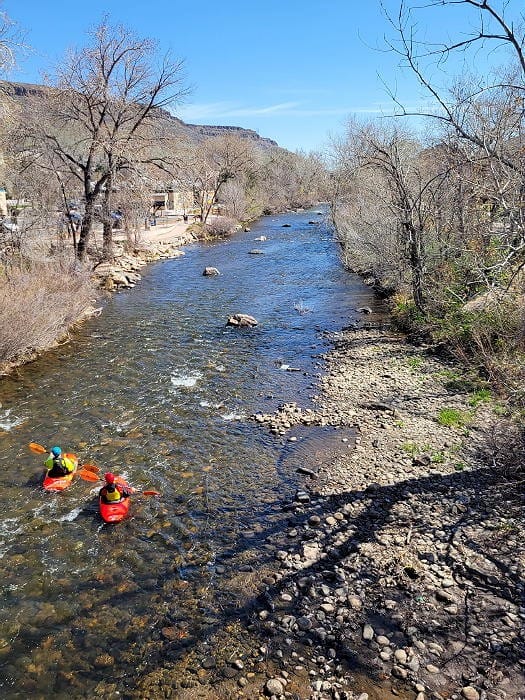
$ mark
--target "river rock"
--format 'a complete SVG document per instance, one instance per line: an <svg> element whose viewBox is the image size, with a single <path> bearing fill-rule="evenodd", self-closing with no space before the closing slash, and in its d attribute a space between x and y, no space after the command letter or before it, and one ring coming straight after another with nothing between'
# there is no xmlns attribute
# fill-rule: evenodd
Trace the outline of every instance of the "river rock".
<svg viewBox="0 0 525 700"><path fill-rule="evenodd" d="M405 664L407 660L407 655L404 649L398 649L394 652L394 656L397 662L401 664Z"/></svg>
<svg viewBox="0 0 525 700"><path fill-rule="evenodd" d="M371 625L367 624L363 626L362 636L365 641L369 641L373 639L374 635L374 631Z"/></svg>
<svg viewBox="0 0 525 700"><path fill-rule="evenodd" d="M304 631L308 631L312 626L312 622L310 618L308 617L304 616L297 619L297 624L300 630Z"/></svg>
<svg viewBox="0 0 525 700"><path fill-rule="evenodd" d="M471 686L466 686L462 688L461 693L463 697L467 700L479 700L480 696L477 690Z"/></svg>
<svg viewBox="0 0 525 700"><path fill-rule="evenodd" d="M284 686L280 679L273 678L269 679L265 685L265 692L269 695L275 695L280 696L284 691Z"/></svg>
<svg viewBox="0 0 525 700"><path fill-rule="evenodd" d="M235 327L254 327L258 325L258 321L253 317L246 314L238 313L240 314L235 314L229 317L228 316L227 325Z"/></svg>
<svg viewBox="0 0 525 700"><path fill-rule="evenodd" d="M211 669L215 668L216 664L216 659L212 656L207 656L202 659L201 664L202 668L207 669Z"/></svg>
<svg viewBox="0 0 525 700"><path fill-rule="evenodd" d="M218 269L214 267L205 267L204 271L202 272L203 276L216 276L220 275L220 273Z"/></svg>

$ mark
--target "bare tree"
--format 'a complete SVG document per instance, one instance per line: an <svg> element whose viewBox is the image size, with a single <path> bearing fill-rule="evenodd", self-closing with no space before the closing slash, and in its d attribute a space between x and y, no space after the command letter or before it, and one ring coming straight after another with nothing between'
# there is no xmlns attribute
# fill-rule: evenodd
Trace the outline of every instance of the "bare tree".
<svg viewBox="0 0 525 700"><path fill-rule="evenodd" d="M401 116L425 116L441 126L439 137L444 142L455 142L456 167L466 181L475 182L473 197L477 204L489 204L492 214L485 226L485 239L499 250L498 259L478 258L478 282L490 286L514 279L525 266L525 161L523 154L525 131L525 12L517 10L512 17L513 2L496 3L491 0L432 0L422 5L413 1L400 3L398 17L390 19L397 32L397 41L390 43L390 47L399 54L432 99L431 107L417 112L407 110L393 94ZM463 13L472 19L470 33L465 33L464 24L460 24L461 32L441 43L431 44L417 35L417 22L424 14L441 12ZM446 73L447 62L455 55L462 57L466 66L473 51L475 57L490 55L502 57L502 65L484 73L468 73L451 84L443 86L437 83L436 75Z"/></svg>
<svg viewBox="0 0 525 700"><path fill-rule="evenodd" d="M409 134L393 127L379 127L373 124L361 125L351 122L348 128L346 140L338 146L338 159L335 179L337 206L332 213L338 233L354 258L378 279L395 289L404 278L404 270L407 271L415 307L421 312L425 312L427 287L425 280L429 262L428 248L435 248L435 243L439 238L439 216L440 202L448 180L449 171L443 159L425 149ZM341 191L341 182L346 182L346 191Z"/></svg>
<svg viewBox="0 0 525 700"><path fill-rule="evenodd" d="M162 159L155 152L155 125L159 120L159 108L176 103L186 91L182 86L182 65L166 54L158 67L154 67L155 47L151 40L136 38L128 29L103 23L94 31L90 45L70 54L45 93L45 99L34 100L29 111L32 141L42 166L69 172L80 181L83 190L84 210L76 253L81 260L85 257L93 226L97 201L102 200L100 213L104 229L103 257L112 257L112 198L121 173L153 160Z"/></svg>
<svg viewBox="0 0 525 700"><path fill-rule="evenodd" d="M292 152L279 148L274 148L269 154L259 173L260 186L265 200L265 207L268 212L281 211L292 208L306 207L312 205L326 197L326 188L327 168L320 155L313 153Z"/></svg>
<svg viewBox="0 0 525 700"><path fill-rule="evenodd" d="M19 28L10 18L6 13L0 10L0 74L7 74L14 67L15 63L16 53L25 48L23 42L21 33Z"/></svg>
<svg viewBox="0 0 525 700"><path fill-rule="evenodd" d="M20 31L16 25L8 16L5 12L0 11L0 77L6 77L15 64L15 57L17 52L25 49L21 36ZM9 142L9 133L14 121L14 105L4 85L0 84L0 185L4 184L5 176L5 161L3 153Z"/></svg>
<svg viewBox="0 0 525 700"><path fill-rule="evenodd" d="M190 178L195 204L199 212L199 217L202 223L206 224L211 213L213 207L217 202L222 189L225 184L248 173L254 167L255 157L253 146L250 141L233 135L226 135L207 139L193 149L191 161L185 164L186 177Z"/></svg>

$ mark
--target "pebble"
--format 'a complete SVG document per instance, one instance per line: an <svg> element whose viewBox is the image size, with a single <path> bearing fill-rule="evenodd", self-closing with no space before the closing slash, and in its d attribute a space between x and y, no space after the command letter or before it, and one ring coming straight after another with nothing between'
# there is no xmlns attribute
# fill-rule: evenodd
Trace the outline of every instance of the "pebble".
<svg viewBox="0 0 525 700"><path fill-rule="evenodd" d="M463 697L467 700L479 700L480 696L480 695L476 689L471 686L466 686L462 688L461 693Z"/></svg>
<svg viewBox="0 0 525 700"><path fill-rule="evenodd" d="M425 668L430 673L435 674L439 673L440 669L434 665L432 664L427 664Z"/></svg>
<svg viewBox="0 0 525 700"><path fill-rule="evenodd" d="M371 625L367 624L363 627L362 636L365 641L369 641L373 639L374 635L374 631Z"/></svg>
<svg viewBox="0 0 525 700"><path fill-rule="evenodd" d="M270 695L279 695L283 694L284 690L284 686L280 679L272 678L267 681L265 688L266 692Z"/></svg>
<svg viewBox="0 0 525 700"><path fill-rule="evenodd" d="M401 664L405 664L407 660L407 655L404 649L398 649L394 651L394 656L397 662Z"/></svg>

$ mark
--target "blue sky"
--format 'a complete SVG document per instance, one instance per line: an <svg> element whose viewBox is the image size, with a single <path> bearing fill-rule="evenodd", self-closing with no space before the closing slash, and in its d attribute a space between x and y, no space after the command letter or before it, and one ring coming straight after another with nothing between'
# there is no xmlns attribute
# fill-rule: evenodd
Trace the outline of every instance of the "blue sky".
<svg viewBox="0 0 525 700"><path fill-rule="evenodd" d="M290 149L315 150L326 146L330 134L341 133L349 114L372 116L388 112L393 108L384 83L391 87L405 104L416 105L422 97L415 81L408 72L400 69L397 56L384 51L383 36L393 34L377 0L204 0L194 3L175 0L157 0L151 3L126 0L94 0L74 4L68 0L4 0L0 6L25 32L25 41L32 50L21 58L12 79L27 82L40 82L42 73L58 62L68 48L86 42L86 30L97 24L106 13L112 22L125 24L142 36L156 38L161 51L171 50L176 57L184 60L187 83L193 87L191 93L175 113L186 121L203 124L231 124L253 129ZM447 37L467 20L463 8L448 8L446 12L434 8L427 24L419 27L427 35ZM398 0L385 0L384 5L395 14L398 7Z"/></svg>

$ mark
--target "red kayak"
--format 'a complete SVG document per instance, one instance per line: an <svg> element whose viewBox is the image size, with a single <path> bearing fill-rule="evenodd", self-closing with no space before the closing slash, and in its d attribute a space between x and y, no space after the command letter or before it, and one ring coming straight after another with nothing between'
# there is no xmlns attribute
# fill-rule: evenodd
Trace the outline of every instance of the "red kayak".
<svg viewBox="0 0 525 700"><path fill-rule="evenodd" d="M50 491L62 491L68 487L69 487L72 482L73 478L78 466L78 459L76 455L68 453L64 455L76 465L74 471L66 475L58 477L50 477L47 472L44 477L43 486L44 489Z"/></svg>
<svg viewBox="0 0 525 700"><path fill-rule="evenodd" d="M103 497L99 496L99 508L102 519L108 523L118 522L124 519L128 514L130 507L130 497L123 497L120 501L110 502L103 501ZM122 478L117 476L114 482L118 485L121 485L127 488L130 488L126 481Z"/></svg>

